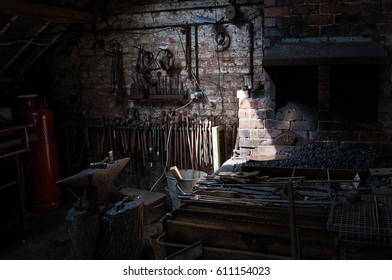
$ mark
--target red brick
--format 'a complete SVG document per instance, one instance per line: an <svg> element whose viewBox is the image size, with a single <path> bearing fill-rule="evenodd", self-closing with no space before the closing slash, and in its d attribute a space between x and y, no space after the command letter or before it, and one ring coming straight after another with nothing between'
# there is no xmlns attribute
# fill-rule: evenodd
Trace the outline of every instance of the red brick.
<svg viewBox="0 0 392 280"><path fill-rule="evenodd" d="M288 6L297 4L301 4L305 1L303 0L276 0L276 6L280 7L281 6Z"/></svg>
<svg viewBox="0 0 392 280"><path fill-rule="evenodd" d="M264 11L264 16L267 17L285 16L289 16L291 13L291 12L289 7L273 7L269 8L265 8Z"/></svg>
<svg viewBox="0 0 392 280"><path fill-rule="evenodd" d="M388 11L392 11L392 1L384 1L382 5L382 10L383 12Z"/></svg>
<svg viewBox="0 0 392 280"><path fill-rule="evenodd" d="M239 122L239 128L257 129L261 129L264 128L264 124L262 120L252 119L240 119Z"/></svg>
<svg viewBox="0 0 392 280"><path fill-rule="evenodd" d="M347 5L347 13L350 14L356 14L364 12L367 13L380 12L380 5L381 4L372 2L373 3L359 3L351 4Z"/></svg>
<svg viewBox="0 0 392 280"><path fill-rule="evenodd" d="M253 149L249 149L243 148L241 147L240 151L240 155L241 157L245 157L250 156Z"/></svg>
<svg viewBox="0 0 392 280"><path fill-rule="evenodd" d="M347 12L347 5L343 3L331 3L327 4L321 4L320 7L320 14L339 14Z"/></svg>
<svg viewBox="0 0 392 280"><path fill-rule="evenodd" d="M328 25L333 24L333 16L331 15L311 15L307 16L307 23L310 25Z"/></svg>
<svg viewBox="0 0 392 280"><path fill-rule="evenodd" d="M371 23L380 23L378 24L387 23L392 23L392 13L383 13L381 14L371 14L367 16L366 17L366 22Z"/></svg>
<svg viewBox="0 0 392 280"><path fill-rule="evenodd" d="M294 4L292 13L295 15L303 15L314 14L318 14L319 12L319 5L315 4L305 4L303 5L295 5Z"/></svg>
<svg viewBox="0 0 392 280"><path fill-rule="evenodd" d="M388 35L392 34L392 24L380 24L380 34L384 34Z"/></svg>
<svg viewBox="0 0 392 280"><path fill-rule="evenodd" d="M350 34L350 26L346 24L338 24L340 25L336 25L336 31L337 35L346 35Z"/></svg>
<svg viewBox="0 0 392 280"><path fill-rule="evenodd" d="M276 18L265 18L264 23L265 26L268 27L273 27L277 25L276 20Z"/></svg>
<svg viewBox="0 0 392 280"><path fill-rule="evenodd" d="M276 0L264 0L264 3L265 7L275 7L276 5Z"/></svg>
<svg viewBox="0 0 392 280"><path fill-rule="evenodd" d="M260 145L264 142L264 140L259 138L241 138L239 142L239 146L242 147L255 148Z"/></svg>
<svg viewBox="0 0 392 280"><path fill-rule="evenodd" d="M291 35L296 36L318 36L319 34L319 26L305 26L301 27L293 27L291 31Z"/></svg>
<svg viewBox="0 0 392 280"><path fill-rule="evenodd" d="M239 108L242 109L267 109L271 106L270 102L264 102L260 100L256 100L251 98L247 98L243 99L240 99L239 104Z"/></svg>
<svg viewBox="0 0 392 280"><path fill-rule="evenodd" d="M249 114L247 109L239 109L238 116L241 120L242 119L249 118Z"/></svg>
<svg viewBox="0 0 392 280"><path fill-rule="evenodd" d="M251 133L250 131L252 130L248 129L238 129L238 137L243 138L249 138Z"/></svg>
<svg viewBox="0 0 392 280"><path fill-rule="evenodd" d="M302 116L302 114L301 110L289 109L287 109L282 112L278 112L276 115L276 118L279 119L288 121L301 120Z"/></svg>
<svg viewBox="0 0 392 280"><path fill-rule="evenodd" d="M265 119L267 116L267 111L264 109L251 109L253 110L249 110L249 117L253 119Z"/></svg>

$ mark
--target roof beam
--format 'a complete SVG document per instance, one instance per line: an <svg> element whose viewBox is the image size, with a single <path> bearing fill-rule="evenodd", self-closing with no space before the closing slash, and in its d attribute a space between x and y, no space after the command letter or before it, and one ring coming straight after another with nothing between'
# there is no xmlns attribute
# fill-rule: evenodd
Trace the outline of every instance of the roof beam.
<svg viewBox="0 0 392 280"><path fill-rule="evenodd" d="M15 16L12 16L10 20L2 27L0 31L0 35L4 33L10 28L17 18L17 16L13 15Z"/></svg>
<svg viewBox="0 0 392 280"><path fill-rule="evenodd" d="M29 53L21 58L23 59L18 60L17 66L15 70L15 76L21 77L25 72L37 59L43 55L50 46L52 46L67 28L68 26L58 25L53 28L52 33L54 35L47 36L40 39L37 38L34 42L36 44L31 44L29 49Z"/></svg>
<svg viewBox="0 0 392 280"><path fill-rule="evenodd" d="M54 22L77 23L88 23L92 21L93 15L90 13L64 8L53 6L30 2L18 0L0 0L0 12L11 14L21 15L26 16L35 17L49 21Z"/></svg>
<svg viewBox="0 0 392 280"><path fill-rule="evenodd" d="M49 23L45 22L44 24L37 24L36 26L32 26L27 34L30 36L34 36L28 40L25 41L23 45L15 52L14 53L15 48L11 48L9 52L5 55L2 56L3 60L0 60L1 64L0 65L2 66L0 69L0 75L4 73L7 68L34 42L35 38L34 37L39 35L40 34L48 27Z"/></svg>

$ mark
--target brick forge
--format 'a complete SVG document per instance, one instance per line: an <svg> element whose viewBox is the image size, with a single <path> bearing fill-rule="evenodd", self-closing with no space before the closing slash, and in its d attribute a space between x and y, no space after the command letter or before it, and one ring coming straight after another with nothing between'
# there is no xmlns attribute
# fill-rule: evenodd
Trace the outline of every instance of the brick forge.
<svg viewBox="0 0 392 280"><path fill-rule="evenodd" d="M277 81L274 94L268 94L272 89L267 87L262 96L239 99L239 126L238 130L239 144L239 155L243 157L258 157L272 154L281 149L287 149L286 145L297 147L310 142L341 142L364 143L384 146L389 149L392 144L392 138L389 132L378 129L378 111L377 90L371 91L367 85L363 83L357 85L350 82L350 75L357 75L357 71L349 72L343 76L340 69L333 66L320 65L312 67L315 74L303 76L306 78L312 76L317 80L307 82L292 73L287 76L287 81L283 80ZM296 67L296 72L302 74L307 72ZM339 77L344 77L347 81L342 84ZM344 87L335 89L337 83ZM337 71L337 74L331 74L331 71ZM286 83L287 87L279 86ZM363 74L369 77L369 72ZM285 138L291 138L285 142Z"/></svg>
<svg viewBox="0 0 392 280"><path fill-rule="evenodd" d="M388 1L338 1L300 1L265 0L264 21L265 50L263 61L263 67L267 74L264 91L239 101L239 126L238 130L239 146L237 154L243 157L261 157L270 155L281 149L294 148L310 142L321 142L325 143L338 142L364 143L384 147L388 152L392 150L392 137L390 126L392 111L391 100L391 73L388 54L392 47L386 31L391 26L392 8ZM298 44L303 51L283 54L288 48L281 48L282 57L268 61L269 55L284 44ZM377 43L384 51L385 57L376 55L366 47ZM340 47L323 49L327 45L348 46L346 52ZM355 53L358 46L366 46L363 54Z"/></svg>

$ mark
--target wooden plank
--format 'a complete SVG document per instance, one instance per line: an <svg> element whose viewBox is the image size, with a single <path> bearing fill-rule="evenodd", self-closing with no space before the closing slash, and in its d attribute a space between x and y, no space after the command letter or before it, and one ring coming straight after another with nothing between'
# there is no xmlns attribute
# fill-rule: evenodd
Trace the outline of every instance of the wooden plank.
<svg viewBox="0 0 392 280"><path fill-rule="evenodd" d="M32 17L43 18L49 21L57 22L76 23L87 23L92 22L93 17L94 16L90 13L64 8L25 1L15 0L10 1L8 0L0 0L0 12L4 13L20 15L28 16Z"/></svg>
<svg viewBox="0 0 392 280"><path fill-rule="evenodd" d="M221 166L226 158L225 157L225 152L226 154L225 147L225 128L226 128L224 124L221 125L212 127L212 142L213 160L214 172L216 172Z"/></svg>
<svg viewBox="0 0 392 280"><path fill-rule="evenodd" d="M198 1L187 1L174 3L166 3L142 4L116 8L111 9L111 14L115 15L118 14L130 14L152 12L160 12L181 10L198 9L203 9L218 8L227 7L232 1L230 0L222 1L217 4L217 2L213 0L202 0ZM258 0L237 0L235 4L241 6L250 5L259 5L262 3Z"/></svg>
<svg viewBox="0 0 392 280"><path fill-rule="evenodd" d="M36 38L35 44L38 44L30 47L29 55L26 55L22 61L18 63L18 67L16 68L16 72L15 74L19 77L21 77L30 66L43 54L44 54L47 49L55 43L57 39L61 36L63 31L67 30L67 26L63 25L59 26L56 26L53 31L53 35L49 36L46 37L38 41Z"/></svg>
<svg viewBox="0 0 392 280"><path fill-rule="evenodd" d="M199 241L195 243L180 250L175 253L174 253L166 258L168 260L194 260L201 256L203 252L202 245L203 244Z"/></svg>
<svg viewBox="0 0 392 280"><path fill-rule="evenodd" d="M1 29L0 31L0 35L3 34L10 28L17 18L17 16L15 15L11 17L7 22Z"/></svg>
<svg viewBox="0 0 392 280"><path fill-rule="evenodd" d="M9 59L3 63L1 63L2 67L0 70L0 74L2 74L19 56L32 44L35 39L36 38L30 38L30 39L26 41L22 47L14 53L14 49L11 49L12 55L11 53L7 53L7 54L3 56L3 59ZM37 25L38 26L34 26L26 33L27 37L33 36L33 37L37 36L46 29L49 24L47 21L46 23Z"/></svg>

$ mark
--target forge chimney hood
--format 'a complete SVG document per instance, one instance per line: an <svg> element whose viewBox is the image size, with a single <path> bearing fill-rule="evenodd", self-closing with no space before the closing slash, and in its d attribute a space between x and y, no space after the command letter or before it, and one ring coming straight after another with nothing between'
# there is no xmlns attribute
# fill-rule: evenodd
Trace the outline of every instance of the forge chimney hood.
<svg viewBox="0 0 392 280"><path fill-rule="evenodd" d="M389 58L383 47L378 42L322 42L318 43L298 42L293 43L281 43L274 46L270 49L266 51L262 65L267 68L277 66L289 66L312 65L387 65L389 62Z"/></svg>

